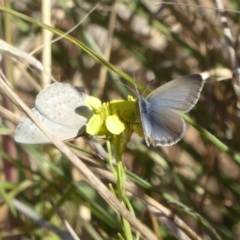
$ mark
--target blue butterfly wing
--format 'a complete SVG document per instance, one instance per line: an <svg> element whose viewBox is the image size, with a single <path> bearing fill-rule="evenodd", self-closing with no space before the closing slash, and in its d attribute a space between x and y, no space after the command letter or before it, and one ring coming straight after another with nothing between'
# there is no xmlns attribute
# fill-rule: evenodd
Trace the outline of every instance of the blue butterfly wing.
<svg viewBox="0 0 240 240"><path fill-rule="evenodd" d="M167 109L171 109L176 111L187 112L191 110L198 100L202 89L204 84L202 77L198 74L191 74L193 75L184 76L180 78L171 81L165 84L158 88L148 95L146 99L150 102L159 107Z"/></svg>
<svg viewBox="0 0 240 240"><path fill-rule="evenodd" d="M168 109L160 108L154 108L154 106L150 106L152 107L148 109L148 114L144 113L141 115L141 119L144 133L146 142L149 147L150 144L155 147L158 146L170 146L176 143L182 138L186 128L185 123L181 117L176 113Z"/></svg>

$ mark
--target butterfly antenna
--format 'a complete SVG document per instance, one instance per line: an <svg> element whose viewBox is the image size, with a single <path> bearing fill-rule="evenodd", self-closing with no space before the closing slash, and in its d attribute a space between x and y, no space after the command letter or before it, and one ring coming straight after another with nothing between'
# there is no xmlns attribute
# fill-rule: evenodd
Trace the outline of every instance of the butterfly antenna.
<svg viewBox="0 0 240 240"><path fill-rule="evenodd" d="M147 85L144 89L142 95L144 95L147 90L148 90L150 85L153 83L154 79L152 79Z"/></svg>
<svg viewBox="0 0 240 240"><path fill-rule="evenodd" d="M121 81L118 79L113 79L117 82L119 82L131 91L135 94L135 92L132 88L125 84Z"/></svg>
<svg viewBox="0 0 240 240"><path fill-rule="evenodd" d="M133 71L133 76L135 89L137 97L138 96L140 96L136 81L134 72ZM142 92L141 96L145 94L145 93L149 88L149 86L153 83L154 79L152 79L147 85Z"/></svg>
<svg viewBox="0 0 240 240"><path fill-rule="evenodd" d="M138 88L135 77L135 73L133 72L134 85L135 89L135 94L138 96L140 96L138 89Z"/></svg>

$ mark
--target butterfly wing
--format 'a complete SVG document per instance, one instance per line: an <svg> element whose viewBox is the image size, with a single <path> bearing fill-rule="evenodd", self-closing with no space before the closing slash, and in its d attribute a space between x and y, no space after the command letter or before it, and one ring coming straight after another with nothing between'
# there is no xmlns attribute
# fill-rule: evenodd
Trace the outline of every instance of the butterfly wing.
<svg viewBox="0 0 240 240"><path fill-rule="evenodd" d="M68 84L59 83L55 83L42 90L37 96L35 104L38 111L44 116L50 120L66 127L70 128L79 129L86 124L88 119L92 113L88 106L86 105L85 100L87 95L82 91L78 90L74 87ZM82 115L80 109L84 109L83 113ZM88 113L85 111L88 110Z"/></svg>
<svg viewBox="0 0 240 240"><path fill-rule="evenodd" d="M180 111L185 113L191 110L198 100L202 89L204 84L202 77L198 74L193 74L191 75L185 76L174 80L167 83L158 88L148 95L146 99L156 106L167 109L171 109L176 111Z"/></svg>
<svg viewBox="0 0 240 240"><path fill-rule="evenodd" d="M42 144L51 143L51 142L48 138L31 120L31 119L26 116L25 115L19 124L15 132L14 139L17 142L27 144ZM85 131L85 125L78 129L79 128L70 128L52 121L47 118L40 113L36 108L31 109L35 115L55 134L60 139L64 141L71 140L81 134Z"/></svg>
<svg viewBox="0 0 240 240"><path fill-rule="evenodd" d="M36 108L33 109L33 111L42 122L57 136L63 141L67 141L71 140L84 133L86 124L92 113L92 112L86 104L85 101L87 95L82 91L80 91L68 84L56 83L49 86L40 92L37 97L35 102ZM26 116L21 120L21 121L16 130L15 135L15 141L18 142L28 144L42 144L51 142L39 128Z"/></svg>
<svg viewBox="0 0 240 240"><path fill-rule="evenodd" d="M147 103L147 100L141 99L140 103L143 108L144 104L148 104L146 111L141 112L141 120L144 134L147 145L153 145L154 147L159 146L170 146L178 142L182 137L184 133L185 129L185 123L181 117L176 113L168 109L160 108L155 109L152 105Z"/></svg>
<svg viewBox="0 0 240 240"><path fill-rule="evenodd" d="M177 112L188 112L196 103L199 97L204 83L200 74L193 74L172 81L160 87L147 96L146 100L139 98L139 106L142 125L143 130L145 137L146 142L148 146L151 144L154 146L168 146L172 145L176 143L182 138L185 131L185 121L181 118Z"/></svg>

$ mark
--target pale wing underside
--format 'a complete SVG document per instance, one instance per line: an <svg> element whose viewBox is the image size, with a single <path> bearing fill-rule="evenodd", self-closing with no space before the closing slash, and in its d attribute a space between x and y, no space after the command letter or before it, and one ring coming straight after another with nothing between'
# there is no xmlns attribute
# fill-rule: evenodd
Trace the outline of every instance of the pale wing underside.
<svg viewBox="0 0 240 240"><path fill-rule="evenodd" d="M150 144L155 147L158 146L170 146L176 143L182 138L185 131L185 123L181 117L176 113L170 110L164 109L154 109L154 110L150 112L152 113L147 115L145 114L141 114L143 127L146 142L149 147Z"/></svg>
<svg viewBox="0 0 240 240"><path fill-rule="evenodd" d="M139 104L142 126L144 132L145 138L147 145L160 146L168 146L172 145L176 143L182 138L185 131L185 123L183 119L179 116L178 112L188 112L196 103L199 98L204 82L200 74L196 74L185 76L180 78L169 82L160 87L147 96L147 100L139 99Z"/></svg>
<svg viewBox="0 0 240 240"><path fill-rule="evenodd" d="M38 111L47 118L52 121L59 124L73 129L80 128L88 122L86 117L79 115L82 113L76 111L77 108L85 106L89 111L91 111L85 103L86 95L83 91L79 91L71 85L62 83L55 83L42 90L37 96L35 104Z"/></svg>
<svg viewBox="0 0 240 240"><path fill-rule="evenodd" d="M152 93L147 96L147 100L151 103L153 109L157 108L161 108L170 109L183 112L187 112L191 110L198 100L200 95L200 93L204 84L202 77L198 74L194 74L186 76L174 80L167 83L153 91Z"/></svg>
<svg viewBox="0 0 240 240"><path fill-rule="evenodd" d="M27 144L42 144L51 143L51 142L45 134L26 116L24 116L24 117L19 124L15 132L15 134L14 138L16 142ZM67 141L71 140L80 135L85 131L85 124L83 125L79 128L70 128L56 123L44 117L37 109L33 108L32 111L60 140Z"/></svg>

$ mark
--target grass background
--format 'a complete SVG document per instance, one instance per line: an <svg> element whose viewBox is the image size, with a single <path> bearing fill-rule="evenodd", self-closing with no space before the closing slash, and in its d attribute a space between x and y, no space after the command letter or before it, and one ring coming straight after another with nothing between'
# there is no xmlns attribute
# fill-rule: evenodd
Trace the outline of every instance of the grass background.
<svg viewBox="0 0 240 240"><path fill-rule="evenodd" d="M189 232L191 228L202 239L240 239L240 220L239 194L240 168L237 154L239 147L239 112L237 99L231 80L232 72L238 64L229 54L229 43L225 41L224 32L215 1L187 1L188 6L181 1L173 1L174 4L162 4L158 1L102 1L92 13L90 13L98 2L90 1L60 1L53 1L49 8L44 8L43 1L5 1L5 7L15 11L13 16L1 8L1 38L17 49L27 53L41 47L33 56L41 62L57 81L66 82L82 87L91 95L97 96L103 101L125 98L130 91L124 87L122 83L129 84L133 76L142 86L155 79L149 88L154 89L168 81L180 76L192 73L202 73L208 77L198 103L189 115L194 121L207 130L207 134L189 125L182 141L172 147L160 148L147 148L142 140L135 135L123 156L123 162L128 170L127 177L141 185L141 190L150 198L156 200L170 211L172 215L165 218L157 218L153 211L149 211L139 197L127 191L127 195L134 209L137 218L151 229L158 239L181 239L178 230L188 234L183 239L195 239ZM1 137L0 239L71 239L50 200L51 199L81 239L119 239L117 234L123 231L117 215L107 202L85 181L83 177L64 155L52 146L31 146L15 144L12 138L17 120L12 124L2 115ZM2 70L14 90L29 107L33 107L35 98L40 89L49 84L47 76L41 77L41 71L28 63L28 59L22 61L14 55L14 59L0 47L3 53L2 62ZM239 11L240 3L236 1L223 1L226 11L226 17L232 36L234 54L238 60ZM70 39L61 39L50 44L43 36L43 28L37 21L46 22L48 10L54 30L51 39L58 38L58 30L66 33L86 17L84 21L68 34L80 42L75 42ZM73 151L83 154L102 165L101 159L97 156L95 148L81 138L74 141ZM3 93L1 100L3 108L13 112L18 119L23 115ZM51 224L51 228L45 228L30 215L30 209ZM96 171L96 167L91 168L108 187L111 179ZM180 226L172 219L173 214L181 219L189 229ZM209 137L210 133L220 140L220 145ZM26 15L29 19L16 15L19 13ZM103 170L109 170L108 166L103 163ZM28 207L27 213L23 213L24 207ZM87 46L92 52L88 51L81 43ZM102 142L103 152L107 147ZM129 78L118 70L130 75ZM49 62L48 53L52 57ZM106 58L103 62L100 57Z"/></svg>

